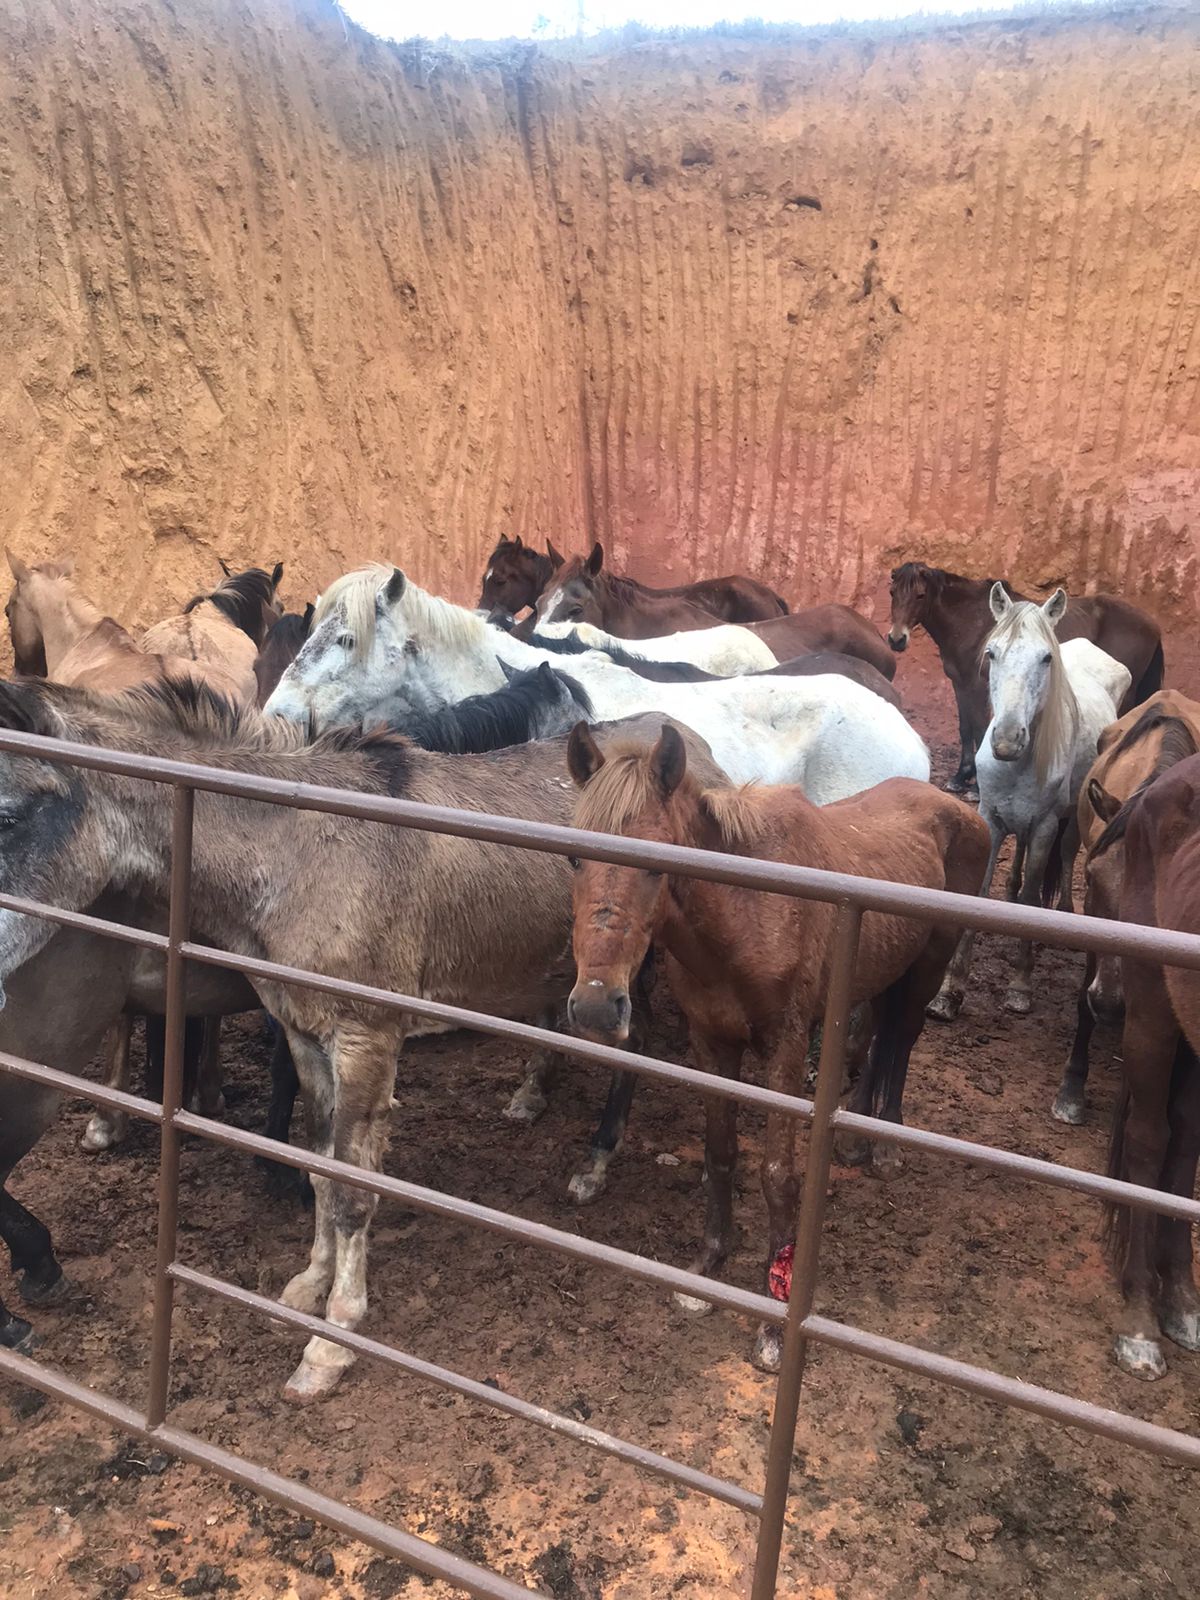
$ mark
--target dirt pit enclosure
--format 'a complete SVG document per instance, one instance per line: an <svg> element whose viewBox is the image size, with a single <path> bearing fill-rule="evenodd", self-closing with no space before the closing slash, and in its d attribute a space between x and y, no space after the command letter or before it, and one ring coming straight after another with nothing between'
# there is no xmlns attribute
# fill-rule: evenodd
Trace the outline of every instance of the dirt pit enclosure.
<svg viewBox="0 0 1200 1600"><path fill-rule="evenodd" d="M578 549L594 536L649 581L744 569L798 601L875 598L888 567L906 553L1023 582L1116 588L1178 622L1196 587L1199 200L1195 9L1180 5L1081 10L1003 21L623 38L553 52L525 45L450 50L372 40L324 0L56 0L52 6L12 0L0 12L0 169L4 191L0 496L6 539L28 557L74 552L85 588L127 621L147 621L231 562L285 558L294 600L367 556L399 560L426 586L467 601L496 535L517 532Z"/></svg>

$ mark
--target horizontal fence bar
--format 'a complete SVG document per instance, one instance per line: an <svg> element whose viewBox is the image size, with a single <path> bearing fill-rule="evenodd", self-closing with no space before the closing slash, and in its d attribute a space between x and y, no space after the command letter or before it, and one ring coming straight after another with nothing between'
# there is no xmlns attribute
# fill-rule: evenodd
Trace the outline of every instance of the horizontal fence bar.
<svg viewBox="0 0 1200 1600"><path fill-rule="evenodd" d="M654 1474L755 1515L761 1510L762 1495L731 1482L710 1475L633 1443L500 1390L318 1317L302 1313L249 1290L176 1263L169 1270L174 1281L202 1290L240 1308L248 1309L435 1384L460 1395L596 1449Z"/></svg>
<svg viewBox="0 0 1200 1600"><path fill-rule="evenodd" d="M1014 1176L1200 1224L1200 1201L1045 1160L916 1127L911 1127L839 1109L833 1116L834 1127L920 1151L944 1154Z"/></svg>
<svg viewBox="0 0 1200 1600"><path fill-rule="evenodd" d="M535 1047L541 1046L608 1069L629 1071L769 1111L774 1110L808 1121L812 1115L812 1100L790 1096L752 1084L737 1082L695 1069L506 1018L341 979L185 941L180 947L185 958L245 975L298 986L444 1022Z"/></svg>
<svg viewBox="0 0 1200 1600"><path fill-rule="evenodd" d="M19 1078L59 1091L68 1096L85 1100L160 1125L163 1115L161 1104L37 1063L0 1051L0 1072L6 1071Z"/></svg>
<svg viewBox="0 0 1200 1600"><path fill-rule="evenodd" d="M1200 936L926 888L594 832L269 777L0 729L0 749L69 765L170 784L184 784L208 792L541 851L641 867L807 899L854 903L871 910L1106 954L1126 953L1200 971Z"/></svg>
<svg viewBox="0 0 1200 1600"><path fill-rule="evenodd" d="M178 1129L244 1152L265 1157L403 1203L411 1208L453 1221L474 1224L489 1231L577 1259L618 1270L638 1279L763 1321L784 1322L787 1308L779 1301L581 1236L451 1195L291 1146L184 1111L173 1118Z"/></svg>
<svg viewBox="0 0 1200 1600"><path fill-rule="evenodd" d="M428 1541L388 1524L168 1423L152 1429L145 1416L118 1400L93 1390L42 1364L0 1346L0 1373L68 1404L188 1462L214 1472L297 1513L313 1518L347 1537L361 1541L429 1576L449 1583L479 1600L551 1600L544 1593L516 1584Z"/></svg>
<svg viewBox="0 0 1200 1600"><path fill-rule="evenodd" d="M809 1315L803 1325L805 1334L813 1340L1036 1414L1193 1467L1200 1467L1200 1437L1158 1425L952 1358L932 1352L817 1315Z"/></svg>
<svg viewBox="0 0 1200 1600"><path fill-rule="evenodd" d="M101 918L6 894L0 894L0 909L6 910L50 921L64 927L90 932L140 947L166 952L168 941L166 935L139 928L133 925Z"/></svg>

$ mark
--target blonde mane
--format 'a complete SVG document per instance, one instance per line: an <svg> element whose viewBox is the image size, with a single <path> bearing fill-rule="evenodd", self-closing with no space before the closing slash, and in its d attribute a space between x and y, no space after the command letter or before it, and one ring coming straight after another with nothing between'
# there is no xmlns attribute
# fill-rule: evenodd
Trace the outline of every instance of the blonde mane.
<svg viewBox="0 0 1200 1600"><path fill-rule="evenodd" d="M1033 733L1033 750L1035 773L1039 784L1044 783L1054 765L1067 763L1080 721L1078 703L1063 665L1059 642L1053 625L1036 602L1018 601L1013 604L987 637L984 648L1013 643L1022 633L1033 632L1051 655L1046 697Z"/></svg>
<svg viewBox="0 0 1200 1600"><path fill-rule="evenodd" d="M606 749L604 762L577 797L573 821L574 826L591 831L620 834L645 810L663 807L662 795L651 773L652 744L619 742ZM699 808L718 828L722 844L732 850L751 848L762 837L763 825L757 782L752 782L739 786L703 787L697 794ZM696 754L689 752L689 768L680 791L691 781L694 790L698 787L692 767Z"/></svg>
<svg viewBox="0 0 1200 1600"><path fill-rule="evenodd" d="M326 617L336 612L342 617L355 642L354 659L363 660L370 654L376 636L376 601L396 569L381 563L372 563L338 577L318 598L310 631L314 632ZM479 643L486 636L487 626L483 619L464 609L427 592L408 580L402 593L390 609L402 618L410 634L439 642L451 648L465 648Z"/></svg>

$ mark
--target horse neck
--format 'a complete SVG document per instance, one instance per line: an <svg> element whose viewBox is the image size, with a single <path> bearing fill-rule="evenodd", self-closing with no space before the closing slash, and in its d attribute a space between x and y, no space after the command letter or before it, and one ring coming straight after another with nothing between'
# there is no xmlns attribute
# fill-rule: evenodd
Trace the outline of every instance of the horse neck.
<svg viewBox="0 0 1200 1600"><path fill-rule="evenodd" d="M53 679L67 654L103 620L103 612L64 581L46 586L37 609L42 633L48 679Z"/></svg>
<svg viewBox="0 0 1200 1600"><path fill-rule="evenodd" d="M489 693L504 686L507 680L499 662L520 670L535 667L545 660L559 660L499 630L486 626L465 649L442 641L435 636L422 642L418 667L410 675L419 678L419 697L421 710L437 705L452 705L472 695Z"/></svg>
<svg viewBox="0 0 1200 1600"><path fill-rule="evenodd" d="M945 573L936 594L927 601L923 625L941 652L964 658L978 656L984 639L994 624L988 601L991 584L989 580L975 580L957 574Z"/></svg>

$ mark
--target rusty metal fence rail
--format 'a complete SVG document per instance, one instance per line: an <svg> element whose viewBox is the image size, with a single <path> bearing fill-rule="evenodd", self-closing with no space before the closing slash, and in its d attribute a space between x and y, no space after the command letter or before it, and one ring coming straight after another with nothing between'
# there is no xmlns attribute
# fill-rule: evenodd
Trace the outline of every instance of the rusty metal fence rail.
<svg viewBox="0 0 1200 1600"><path fill-rule="evenodd" d="M1200 1466L1200 1438L824 1317L813 1312L834 1137L839 1129L954 1158L1017 1177L1200 1223L1200 1202L924 1129L899 1126L839 1109L854 968L863 913L872 910L1109 954L1128 953L1200 971L1200 937L832 873L310 785L0 730L0 749L68 765L153 780L174 790L168 933L164 935L0 893L0 907L161 952L167 969L166 1056L162 1105L0 1051L0 1070L129 1114L160 1126L157 1248L146 1404L142 1411L18 1353L0 1348L0 1372L389 1554L482 1600L514 1600L536 1592L205 1440L168 1422L173 1301L177 1286L283 1322L741 1509L760 1520L751 1600L772 1600L776 1587L802 1381L809 1342L831 1346L1193 1466ZM643 867L835 904L834 950L815 1094L811 1102L505 1019L195 944L189 937L194 809L196 790L549 852ZM787 1114L811 1124L789 1304L539 1223L226 1126L182 1110L185 963L190 961L293 984L556 1050L583 1060ZM783 1352L762 1491L727 1481L354 1332L286 1307L177 1261L180 1139L185 1133L256 1154L452 1219L784 1326Z"/></svg>

